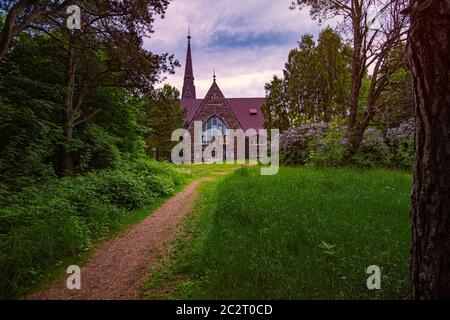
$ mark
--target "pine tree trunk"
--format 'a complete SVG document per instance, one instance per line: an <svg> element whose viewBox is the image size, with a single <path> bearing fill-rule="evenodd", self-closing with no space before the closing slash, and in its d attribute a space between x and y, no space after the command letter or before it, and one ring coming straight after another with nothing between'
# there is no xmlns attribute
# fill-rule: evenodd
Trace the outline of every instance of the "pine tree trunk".
<svg viewBox="0 0 450 320"><path fill-rule="evenodd" d="M412 224L411 279L411 294L413 299L450 299L450 81L450 0L434 0L430 1L414 0L411 13L411 29L408 44L408 61L413 74L416 124L416 163L414 173L414 182L412 190L412 208L411 212Z"/></svg>

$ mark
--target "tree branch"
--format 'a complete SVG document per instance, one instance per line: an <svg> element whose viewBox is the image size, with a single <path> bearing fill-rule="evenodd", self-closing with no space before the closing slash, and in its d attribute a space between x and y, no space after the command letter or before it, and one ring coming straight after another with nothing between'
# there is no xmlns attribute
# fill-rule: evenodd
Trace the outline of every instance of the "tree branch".
<svg viewBox="0 0 450 320"><path fill-rule="evenodd" d="M101 111L101 109L98 109L95 111L87 117L81 120L74 122L73 127L79 126L80 125L91 120L93 117Z"/></svg>

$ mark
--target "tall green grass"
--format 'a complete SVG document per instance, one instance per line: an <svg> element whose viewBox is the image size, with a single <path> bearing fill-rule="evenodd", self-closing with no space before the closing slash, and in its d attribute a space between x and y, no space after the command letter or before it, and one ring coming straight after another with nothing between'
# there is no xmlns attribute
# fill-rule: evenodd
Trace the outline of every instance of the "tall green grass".
<svg viewBox="0 0 450 320"><path fill-rule="evenodd" d="M203 196L187 229L188 237L178 240L177 250L162 270L155 270L149 280L144 287L144 296L152 298L231 299L407 299L408 285L409 233L409 188L411 181L410 175L403 172L383 170L284 168L276 176L260 176L258 168L244 169L226 177L215 188L204 189ZM382 290L368 291L366 284L366 267L377 264L382 270ZM156 286L169 286L173 284L167 295L155 295Z"/></svg>

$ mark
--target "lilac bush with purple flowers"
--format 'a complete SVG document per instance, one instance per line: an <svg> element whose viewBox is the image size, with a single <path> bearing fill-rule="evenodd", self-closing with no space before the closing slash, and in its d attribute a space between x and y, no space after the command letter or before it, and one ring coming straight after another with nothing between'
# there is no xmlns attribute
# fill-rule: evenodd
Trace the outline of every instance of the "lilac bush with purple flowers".
<svg viewBox="0 0 450 320"><path fill-rule="evenodd" d="M321 123L307 124L284 132L280 137L280 149L281 161L286 165L340 166L348 164L345 157L348 145L347 134L347 127L339 122L333 122L329 124ZM352 160L352 165L363 167L387 166L399 168L412 168L414 143L413 145L414 126L410 123L405 123L397 128L389 129L384 137L380 130L371 127L366 130L364 137L359 150Z"/></svg>
<svg viewBox="0 0 450 320"><path fill-rule="evenodd" d="M412 168L414 161L414 142L415 126L413 121L409 121L402 123L399 127L395 128L388 129L385 137L385 141L390 151L391 157L391 166L398 168L403 168L407 169Z"/></svg>
<svg viewBox="0 0 450 320"><path fill-rule="evenodd" d="M317 166L339 166L343 164L347 147L347 139L346 137L347 127L336 122L332 122L327 126L327 130L321 133L320 137L315 139L310 140L309 164Z"/></svg>
<svg viewBox="0 0 450 320"><path fill-rule="evenodd" d="M304 130L299 129L290 129L286 131L280 135L280 152L281 160L284 164L289 165L302 165L306 164L308 157L309 149Z"/></svg>
<svg viewBox="0 0 450 320"><path fill-rule="evenodd" d="M281 161L287 165L306 165L308 164L325 166L340 165L343 157L346 146L345 131L345 127L334 123L329 124L323 122L319 123L315 123L302 125L297 128L293 128L283 133L280 137L280 147Z"/></svg>
<svg viewBox="0 0 450 320"><path fill-rule="evenodd" d="M358 151L354 157L353 161L357 166L364 167L389 166L390 156L389 149L384 140L383 134L381 130L375 128L369 127L366 131Z"/></svg>

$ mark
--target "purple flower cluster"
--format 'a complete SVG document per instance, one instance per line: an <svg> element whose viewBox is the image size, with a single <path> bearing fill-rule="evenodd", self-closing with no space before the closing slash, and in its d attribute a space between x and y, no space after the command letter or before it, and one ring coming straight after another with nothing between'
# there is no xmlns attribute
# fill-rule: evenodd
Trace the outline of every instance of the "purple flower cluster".
<svg viewBox="0 0 450 320"><path fill-rule="evenodd" d="M290 165L303 165L310 161L310 155L313 150L315 150L321 153L325 152L330 148L330 144L326 142L326 137L330 130L330 125L321 121L320 123L304 124L296 128L293 128L284 132L280 137L280 151L283 163Z"/></svg>
<svg viewBox="0 0 450 320"><path fill-rule="evenodd" d="M298 127L285 131L280 137L280 144L281 160L288 165L303 165L308 163L315 165L341 165L345 159L345 154L348 145L347 132L347 126L334 123L328 124L321 122L322 123L305 124ZM407 168L412 165L413 151L414 124L410 122L404 122L399 127L389 129L384 136L381 130L371 127L366 130L359 150L353 162L366 167L382 165Z"/></svg>
<svg viewBox="0 0 450 320"><path fill-rule="evenodd" d="M388 129L386 133L385 140L386 144L390 150L391 156L391 162L392 166L403 168L411 168L413 164L414 160L414 144L415 126L413 121L403 122L399 127Z"/></svg>
<svg viewBox="0 0 450 320"><path fill-rule="evenodd" d="M290 129L286 131L281 135L281 144L287 147L304 143L305 139L305 137L298 133L300 132L295 129Z"/></svg>
<svg viewBox="0 0 450 320"><path fill-rule="evenodd" d="M307 136L304 133L306 128L298 129L290 129L286 131L280 135L280 152L283 158L283 163L290 165L301 165L305 164L308 150Z"/></svg>
<svg viewBox="0 0 450 320"><path fill-rule="evenodd" d="M366 147L371 147L384 146L385 142L381 131L375 128L369 127L366 131L363 138L362 145Z"/></svg>
<svg viewBox="0 0 450 320"><path fill-rule="evenodd" d="M348 144L348 139L346 138L344 138L339 141L340 145L345 146Z"/></svg>
<svg viewBox="0 0 450 320"><path fill-rule="evenodd" d="M392 140L409 139L413 139L415 132L415 126L413 122L411 121L407 121L409 122L403 122L399 127L395 128L391 128L387 130L386 135L386 140Z"/></svg>

